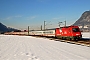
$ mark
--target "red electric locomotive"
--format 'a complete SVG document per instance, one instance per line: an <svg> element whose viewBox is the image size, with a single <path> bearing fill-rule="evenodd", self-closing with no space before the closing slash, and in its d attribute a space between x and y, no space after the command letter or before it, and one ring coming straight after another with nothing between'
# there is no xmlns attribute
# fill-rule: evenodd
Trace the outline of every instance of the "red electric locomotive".
<svg viewBox="0 0 90 60"><path fill-rule="evenodd" d="M67 27L56 28L56 31L55 36L58 38L66 39L73 40L81 39L82 37L81 31L80 30L78 26L65 26Z"/></svg>

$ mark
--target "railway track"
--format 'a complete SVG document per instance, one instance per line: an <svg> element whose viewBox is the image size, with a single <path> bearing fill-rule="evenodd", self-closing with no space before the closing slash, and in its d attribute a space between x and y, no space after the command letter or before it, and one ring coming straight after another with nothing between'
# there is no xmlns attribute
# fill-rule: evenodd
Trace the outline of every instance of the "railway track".
<svg viewBox="0 0 90 60"><path fill-rule="evenodd" d="M59 39L55 39L55 41L66 42L67 43L79 45L84 46L90 47L90 40L83 39L76 41L64 40Z"/></svg>
<svg viewBox="0 0 90 60"><path fill-rule="evenodd" d="M45 37L45 36L42 38L48 38L50 40L58 41L67 43L79 45L84 46L90 47L90 39L86 39L82 38L83 39L75 41L69 40L63 40L58 38L52 37ZM34 37L41 38L43 36L32 36Z"/></svg>

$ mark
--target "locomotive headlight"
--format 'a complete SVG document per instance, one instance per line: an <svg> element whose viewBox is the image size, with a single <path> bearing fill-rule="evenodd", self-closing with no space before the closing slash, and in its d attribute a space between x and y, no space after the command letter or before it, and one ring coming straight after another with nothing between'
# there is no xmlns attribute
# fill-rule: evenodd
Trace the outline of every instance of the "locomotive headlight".
<svg viewBox="0 0 90 60"><path fill-rule="evenodd" d="M78 35L80 34L75 34Z"/></svg>
<svg viewBox="0 0 90 60"><path fill-rule="evenodd" d="M81 37L80 35L79 37Z"/></svg>

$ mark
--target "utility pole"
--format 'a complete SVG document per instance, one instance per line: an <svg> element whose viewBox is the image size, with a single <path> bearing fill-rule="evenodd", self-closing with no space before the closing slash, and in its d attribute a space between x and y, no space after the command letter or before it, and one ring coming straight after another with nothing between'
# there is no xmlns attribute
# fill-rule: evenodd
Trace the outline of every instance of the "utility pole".
<svg viewBox="0 0 90 60"><path fill-rule="evenodd" d="M28 27L28 36L29 34L29 25Z"/></svg>
<svg viewBox="0 0 90 60"><path fill-rule="evenodd" d="M65 28L66 26L66 20L64 21L65 23Z"/></svg>
<svg viewBox="0 0 90 60"><path fill-rule="evenodd" d="M44 31L45 29L45 22L47 21L44 21Z"/></svg>
<svg viewBox="0 0 90 60"><path fill-rule="evenodd" d="M57 23L59 24L59 27L61 27L61 24L62 22Z"/></svg>
<svg viewBox="0 0 90 60"><path fill-rule="evenodd" d="M41 31L42 29L42 24L41 26Z"/></svg>

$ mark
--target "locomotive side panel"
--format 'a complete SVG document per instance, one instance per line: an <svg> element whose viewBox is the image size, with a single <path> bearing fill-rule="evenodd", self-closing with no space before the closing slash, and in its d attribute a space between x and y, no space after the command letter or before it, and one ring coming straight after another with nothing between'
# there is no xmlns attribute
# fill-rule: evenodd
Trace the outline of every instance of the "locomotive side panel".
<svg viewBox="0 0 90 60"><path fill-rule="evenodd" d="M60 28L56 28L55 31L55 36L58 38L62 38L62 29Z"/></svg>

